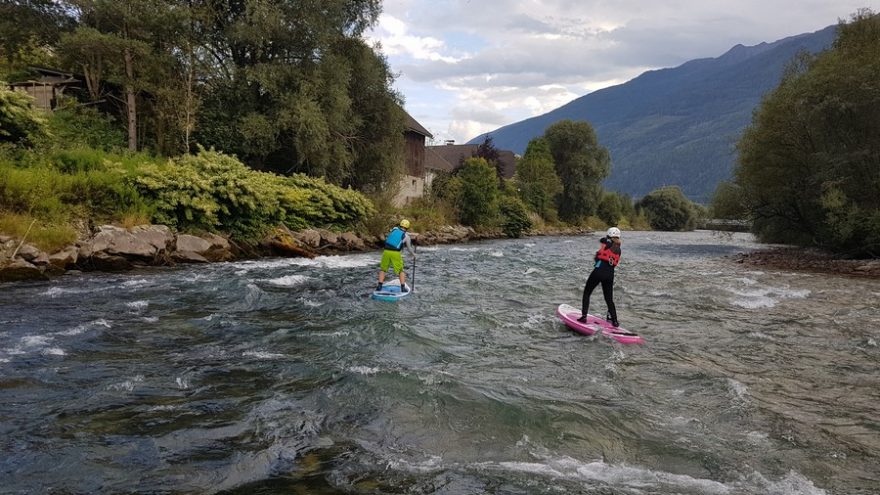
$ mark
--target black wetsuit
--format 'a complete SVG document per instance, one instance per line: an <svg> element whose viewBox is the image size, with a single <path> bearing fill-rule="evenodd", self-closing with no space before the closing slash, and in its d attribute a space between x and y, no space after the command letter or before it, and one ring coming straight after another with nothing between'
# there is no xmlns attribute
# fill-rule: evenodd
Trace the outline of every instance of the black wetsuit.
<svg viewBox="0 0 880 495"><path fill-rule="evenodd" d="M595 259L595 267L589 276L586 282L583 294L582 305L582 314L586 315L588 312L590 296L593 290L601 283L603 294L608 310L610 316L610 320L616 327L617 321L617 317L616 308L613 301L613 287L615 268L608 262ZM619 256L621 252L619 244L615 244L610 238L603 237L600 242L606 245L613 252Z"/></svg>

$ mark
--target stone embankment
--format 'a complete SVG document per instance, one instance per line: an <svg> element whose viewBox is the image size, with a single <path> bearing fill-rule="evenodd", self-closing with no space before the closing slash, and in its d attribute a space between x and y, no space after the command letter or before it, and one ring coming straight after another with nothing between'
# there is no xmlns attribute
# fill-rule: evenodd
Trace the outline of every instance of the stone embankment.
<svg viewBox="0 0 880 495"><path fill-rule="evenodd" d="M43 279L62 274L69 270L94 271L123 271L146 266L170 266L182 263L205 263L268 256L292 256L305 257L361 251L369 251L381 248L384 239L350 232L338 233L323 229L309 229L293 233L282 226L276 229L257 245L242 245L215 234L194 235L174 233L168 227L160 225L145 225L129 228L105 225L98 228L90 237L52 253L44 252L27 242L0 234L0 282ZM412 234L416 245L448 244L503 237L499 231L478 232L471 228L460 226L445 226L434 231ZM531 233L531 235L570 235L588 232L580 229L558 229Z"/></svg>
<svg viewBox="0 0 880 495"><path fill-rule="evenodd" d="M791 271L803 271L862 277L880 278L880 260L860 260L835 258L833 255L816 250L790 247L781 247L737 254L733 257L734 261L752 266Z"/></svg>

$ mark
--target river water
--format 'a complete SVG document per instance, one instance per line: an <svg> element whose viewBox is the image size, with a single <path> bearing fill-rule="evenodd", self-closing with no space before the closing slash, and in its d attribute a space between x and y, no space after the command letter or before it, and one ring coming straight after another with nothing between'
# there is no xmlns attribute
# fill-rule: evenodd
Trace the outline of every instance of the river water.
<svg viewBox="0 0 880 495"><path fill-rule="evenodd" d="M687 233L625 232L615 291L621 325L646 337L645 346L626 346L602 337L585 337L566 330L553 315L559 302L577 306L598 236L534 238L419 248L413 297L395 304L368 299L380 253L300 259L273 259L138 271L125 274L72 274L48 282L0 285L0 493L152 493L727 494L880 494L880 281L753 268L725 257L759 247L747 234ZM604 315L601 289L596 289L592 310Z"/></svg>

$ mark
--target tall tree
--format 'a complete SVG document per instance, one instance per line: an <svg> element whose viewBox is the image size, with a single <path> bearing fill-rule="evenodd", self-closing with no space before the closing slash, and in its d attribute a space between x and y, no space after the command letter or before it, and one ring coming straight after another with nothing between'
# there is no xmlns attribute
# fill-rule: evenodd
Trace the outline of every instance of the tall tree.
<svg viewBox="0 0 880 495"><path fill-rule="evenodd" d="M523 201L546 220L555 220L556 215L555 204L555 198L563 189L562 183L557 175L552 155L547 142L545 138L535 138L529 142L523 157L517 162L515 180L519 194Z"/></svg>
<svg viewBox="0 0 880 495"><path fill-rule="evenodd" d="M549 146L556 168L557 173L563 184L563 191L559 198L559 212L562 219L573 222L595 213L601 198L602 191L601 182L610 172L611 159L608 150L599 144L595 132L588 122L563 120L552 125L546 129L544 136Z"/></svg>
<svg viewBox="0 0 880 495"><path fill-rule="evenodd" d="M481 158L468 158L456 176L461 180L461 188L458 206L462 222L466 225L474 226L487 224L498 215L498 207L497 200L499 194L497 176L494 168L485 160Z"/></svg>
<svg viewBox="0 0 880 495"><path fill-rule="evenodd" d="M876 83L880 78L880 16L868 10L859 10L848 22L840 22L837 38L831 49L811 59L803 59L790 70L778 88L764 99L739 144L740 156L735 176L753 220L753 229L761 240L819 246L854 256L880 256L880 147L880 88Z"/></svg>

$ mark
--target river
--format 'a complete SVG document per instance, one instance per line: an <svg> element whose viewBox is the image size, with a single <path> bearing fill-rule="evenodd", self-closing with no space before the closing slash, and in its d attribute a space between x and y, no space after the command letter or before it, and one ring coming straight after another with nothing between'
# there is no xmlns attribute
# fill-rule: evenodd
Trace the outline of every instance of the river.
<svg viewBox="0 0 880 495"><path fill-rule="evenodd" d="M1 493L210 493L655 494L880 494L880 281L753 268L726 257L760 247L748 234L688 233L624 232L622 261L614 288L621 325L644 336L647 343L637 347L569 332L553 314L562 301L577 306L599 235L502 240L418 249L414 295L396 304L370 300L379 252L297 259L271 259L145 270L121 274L72 274L47 282L0 285L0 480ZM601 289L596 289L591 310L604 315Z"/></svg>

